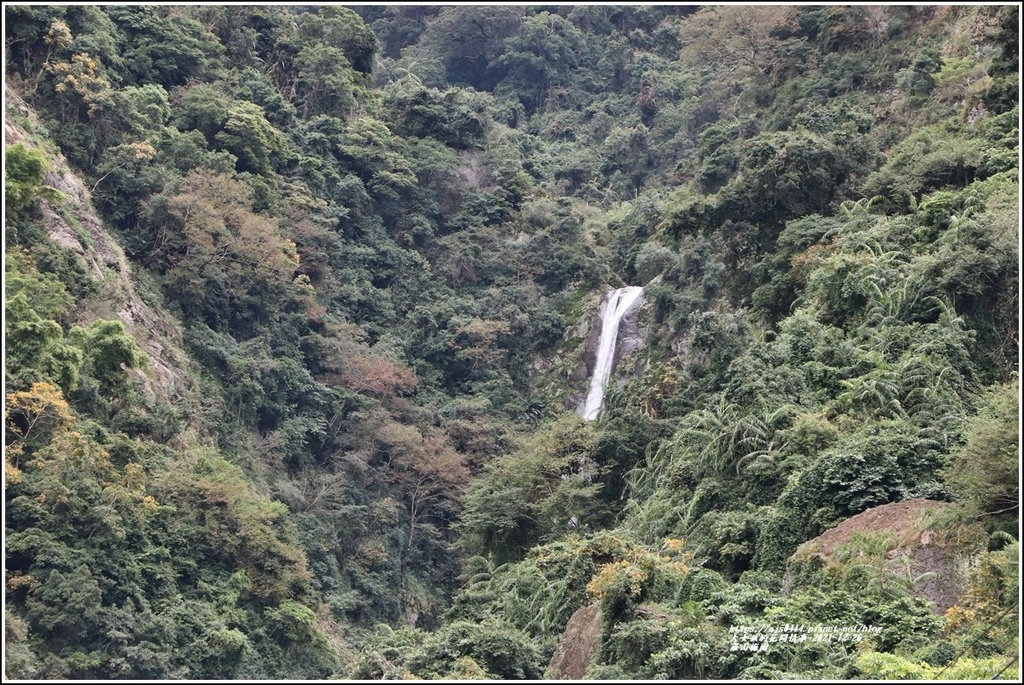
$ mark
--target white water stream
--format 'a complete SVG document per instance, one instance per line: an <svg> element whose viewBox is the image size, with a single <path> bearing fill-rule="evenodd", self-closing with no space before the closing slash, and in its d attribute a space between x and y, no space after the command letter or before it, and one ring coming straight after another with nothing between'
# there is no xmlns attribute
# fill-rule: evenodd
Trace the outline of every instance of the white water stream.
<svg viewBox="0 0 1024 685"><path fill-rule="evenodd" d="M618 289L610 292L606 298L601 311L602 327L596 355L595 365L587 398L580 412L581 416L587 420L595 420L602 410L605 391L614 366L619 324L625 315L639 299L643 292L643 287L633 286Z"/></svg>

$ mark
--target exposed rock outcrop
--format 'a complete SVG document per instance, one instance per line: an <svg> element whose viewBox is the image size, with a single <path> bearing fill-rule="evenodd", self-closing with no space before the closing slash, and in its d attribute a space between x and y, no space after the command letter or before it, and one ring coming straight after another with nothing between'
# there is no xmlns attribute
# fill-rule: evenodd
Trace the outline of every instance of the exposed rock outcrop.
<svg viewBox="0 0 1024 685"><path fill-rule="evenodd" d="M837 551L859 533L873 533L887 536L892 541L885 555L885 569L901 576L911 576L913 594L934 603L934 611L941 614L956 603L965 588L971 558L984 550L985 532L978 527L956 523L942 524L943 515L956 508L954 504L926 499L915 499L878 506L851 517L823 534L805 543L792 555L783 585L783 592L792 591L794 583L793 568L814 558L825 564L832 562Z"/></svg>
<svg viewBox="0 0 1024 685"><path fill-rule="evenodd" d="M90 303L88 307L77 313L76 323L86 325L98 319L120 319L148 357L152 375L148 376L141 370L134 370L150 394L178 395L192 387L189 377L183 370L185 356L179 352L181 345L181 331L174 319L147 302L140 295L124 252L113 237L106 230L91 204L91 193L79 176L71 170L62 155L50 151L50 165L43 182L62 193L63 198L58 201L43 201L40 207L49 238L60 247L77 253L94 279L105 282L104 292L113 295ZM14 116L5 118L5 145L12 145L21 142L32 145L31 136ZM6 93L8 109L24 121L35 122L35 114L14 92Z"/></svg>
<svg viewBox="0 0 1024 685"><path fill-rule="evenodd" d="M616 350L616 366L624 359L630 358L633 354L644 346L649 332L649 326L645 325L640 315L644 303L642 299L638 305L626 314L620 324ZM643 371L642 361L637 359L628 373L639 376Z"/></svg>
<svg viewBox="0 0 1024 685"><path fill-rule="evenodd" d="M557 680L580 680L599 650L602 631L602 616L598 602L578 609L571 617L561 637L546 672L546 679Z"/></svg>

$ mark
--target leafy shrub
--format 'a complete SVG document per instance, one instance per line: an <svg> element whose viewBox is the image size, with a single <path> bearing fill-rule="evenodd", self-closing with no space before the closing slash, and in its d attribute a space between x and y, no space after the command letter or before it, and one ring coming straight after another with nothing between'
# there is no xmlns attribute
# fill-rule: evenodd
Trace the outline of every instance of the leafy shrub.
<svg viewBox="0 0 1024 685"><path fill-rule="evenodd" d="M989 525L996 525L999 520L1010 522L1019 518L1019 383L1016 379L1010 383L993 386L984 395L977 415L966 423L964 429L965 443L953 451L950 465L946 473L946 480L953 491L975 515L988 517Z"/></svg>
<svg viewBox="0 0 1024 685"><path fill-rule="evenodd" d="M462 621L449 623L435 633L428 636L418 650L408 657L407 662L410 671L420 677L448 679L465 672L472 667L465 659L469 659L486 673L486 677L507 680L540 679L543 669L537 649L523 633L507 623L497 619L490 619L481 623Z"/></svg>
<svg viewBox="0 0 1024 685"><path fill-rule="evenodd" d="M13 145L5 147L5 220L13 224L21 217L25 216L34 204L41 198L53 198L58 196L57 191L42 184L47 166L46 159L41 151L19 142Z"/></svg>

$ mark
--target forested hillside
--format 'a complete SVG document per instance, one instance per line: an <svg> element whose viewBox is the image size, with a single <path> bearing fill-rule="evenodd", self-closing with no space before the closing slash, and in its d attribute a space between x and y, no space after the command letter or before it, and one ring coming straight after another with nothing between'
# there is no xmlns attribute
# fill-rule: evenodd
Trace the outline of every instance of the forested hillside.
<svg viewBox="0 0 1024 685"><path fill-rule="evenodd" d="M1019 14L1017 6L225 6L5 6L5 679L541 679L983 679L1019 675ZM598 420L581 419L597 307L607 290L644 285L638 328L644 343L621 361ZM821 640L815 629L850 628Z"/></svg>

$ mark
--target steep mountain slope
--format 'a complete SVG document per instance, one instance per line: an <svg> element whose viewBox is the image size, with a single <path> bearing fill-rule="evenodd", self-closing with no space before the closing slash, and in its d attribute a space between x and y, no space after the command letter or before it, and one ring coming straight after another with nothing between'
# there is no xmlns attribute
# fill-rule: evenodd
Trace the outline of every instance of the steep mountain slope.
<svg viewBox="0 0 1024 685"><path fill-rule="evenodd" d="M47 230L47 236L58 249L72 252L79 257L85 271L96 283L95 288L102 291L108 299L95 301L91 310L77 312L73 323L87 326L99 319L120 320L145 354L154 377L151 381L143 375L146 392L151 395L160 392L165 401L190 391L188 374L180 370L187 363L181 351L181 332L167 313L157 311L139 295L132 274L132 268L115 238L109 234L89 204L89 192L82 180L68 166L60 153L56 152L42 180L46 187L56 192L54 203L41 203L40 208L42 224ZM18 119L26 121L38 132L41 128L32 110L12 91L7 97L14 101L12 115L5 117L5 145L33 146L32 136L18 123Z"/></svg>
<svg viewBox="0 0 1024 685"><path fill-rule="evenodd" d="M1016 7L320 6L22 6L5 8L6 665L10 678L541 678L573 613L590 606L588 653L571 666L596 678L853 678L897 675L991 677L1013 658L1017 584L1018 470L1019 15ZM899 569L879 561L884 540L859 537L821 566L792 560L800 545L867 511L919 498L944 501L946 514L921 525L972 565L957 603L940 615ZM637 326L647 342L627 356L595 422L573 411L586 386L588 325L604 292L625 285L646 286ZM872 625L862 641L734 649L736 633L764 634L775 625Z"/></svg>

